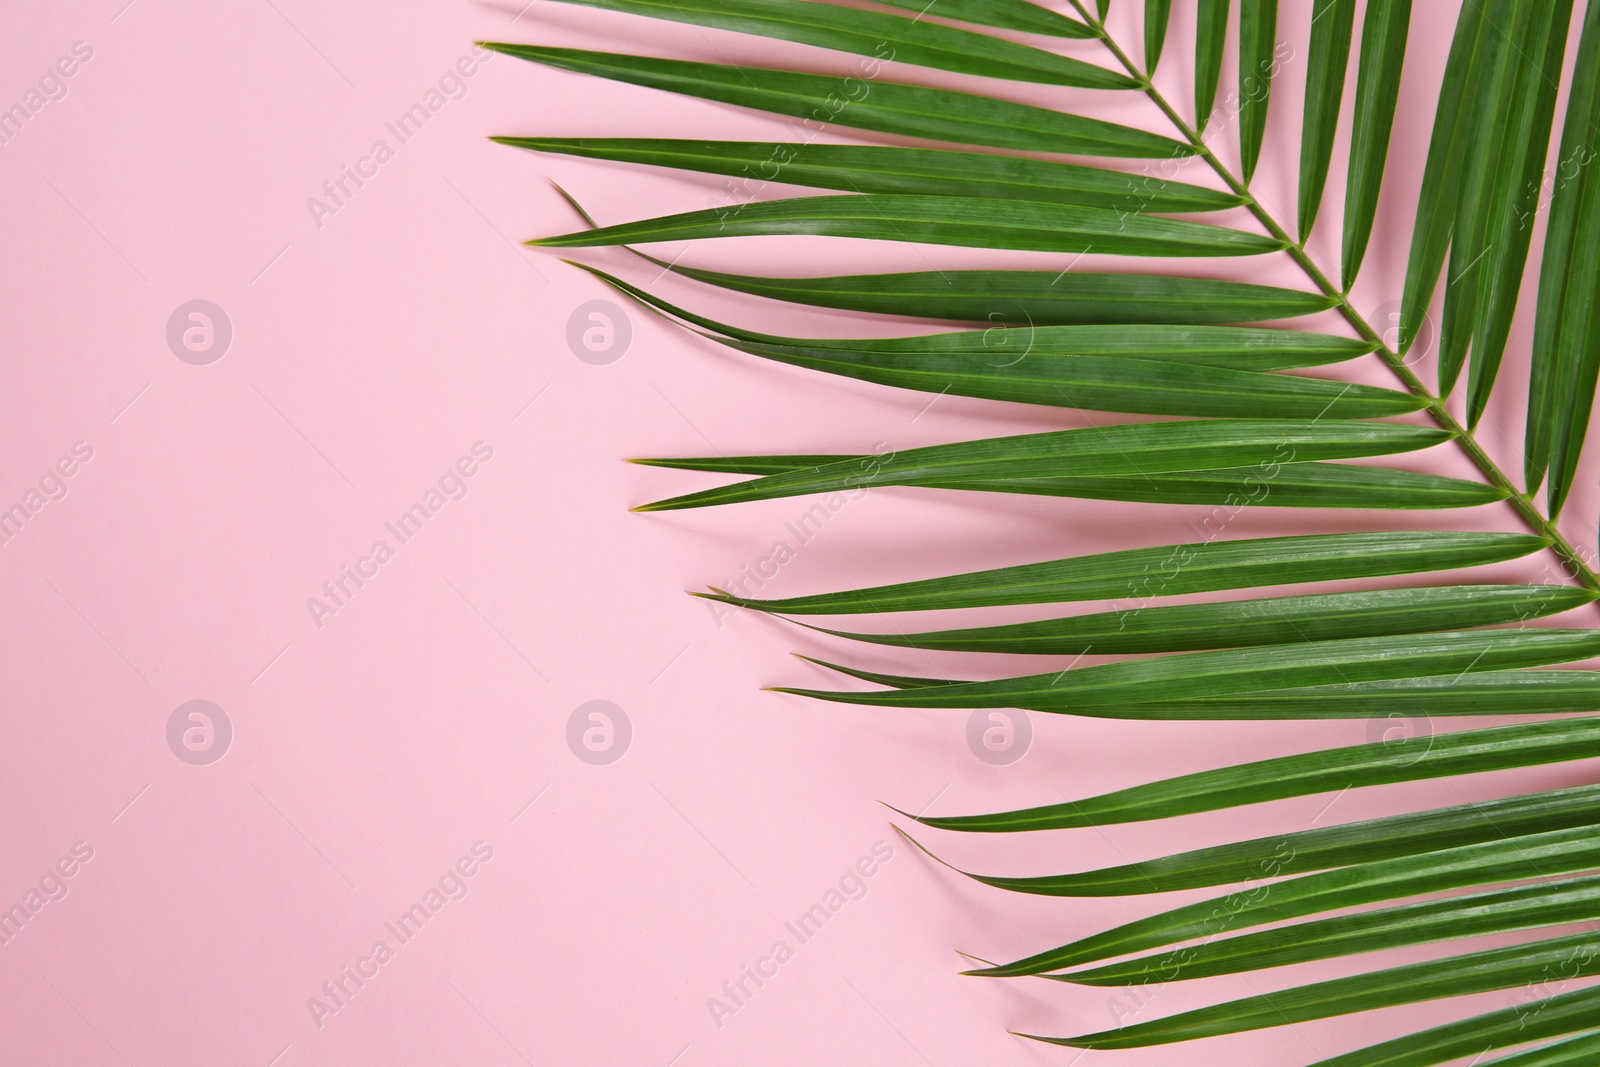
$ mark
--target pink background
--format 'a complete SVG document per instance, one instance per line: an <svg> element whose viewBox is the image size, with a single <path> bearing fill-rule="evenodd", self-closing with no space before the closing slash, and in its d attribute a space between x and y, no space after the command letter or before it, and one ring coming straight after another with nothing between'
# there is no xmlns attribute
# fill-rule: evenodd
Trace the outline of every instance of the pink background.
<svg viewBox="0 0 1600 1067"><path fill-rule="evenodd" d="M1012 766L988 766L967 750L967 717L831 706L758 691L764 683L832 684L788 649L888 670L1017 673L1046 667L830 644L776 621L718 618L679 590L724 584L769 553L812 500L640 517L627 506L713 483L705 476L624 466L623 456L866 450L1086 424L1080 414L886 390L737 357L631 308L632 346L609 366L579 361L565 341L569 316L604 287L519 240L576 226L546 178L558 179L606 222L699 207L722 194L722 179L531 155L485 142L490 133L788 138L788 121L492 58L403 145L385 130L483 38L847 71L854 58L556 4L314 4L301 0L91 2L7 6L0 18L0 107L17 102L81 40L93 55L0 151L5 297L0 508L17 503L80 440L93 455L0 551L5 683L0 907L19 901L79 841L93 856L0 952L0 1060L7 1064L603 1064L1067 1064L1076 1054L1008 1037L1006 1029L1070 1034L1446 950L1400 952L1157 989L1141 1004L1114 991L960 978L958 950L1011 959L1156 909L1154 901L1021 898L959 880L899 842L877 800L948 815L1051 802L1231 762L1370 739L1367 723L1162 725L1035 717L1033 749ZM785 595L1185 539L1205 510L880 490L839 510L767 587ZM925 834L950 859L987 872L1040 873L1105 865L1211 842L1592 780L1592 765L1576 765L1307 798L1171 822L985 841ZM1419 3L1387 190L1356 304L1369 311L1398 298L1414 199L1451 20ZM1510 991L1166 1049L1083 1055L1082 1064L1297 1064L1517 998ZM684 263L801 274L1000 263L1063 267L1067 257L789 240L707 243ZM493 454L421 531L319 627L306 604L368 549L478 441ZM1295 51L1275 96L1260 195L1292 219L1308 6L1288 4L1279 34ZM652 287L709 313L763 328L816 335L886 327L719 294L668 277ZM165 733L175 707L197 698L222 707L235 733L224 759L203 767L176 759ZM234 335L223 359L200 367L176 359L164 336L169 315L195 298L224 308ZM632 746L609 766L583 763L567 745L568 717L595 698L615 702L631 721ZM1237 517L1226 536L1411 526L1417 517L1262 510ZM385 930L479 842L493 855L406 945ZM881 840L893 855L807 944L785 931ZM797 951L737 1012L715 1020L707 1002L783 938ZM1160 130L1159 115L1141 99L1036 86L1014 98L1074 104ZM384 138L395 152L335 213L315 219L306 202ZM1482 439L1519 469L1521 366L1509 370ZM1177 4L1160 80L1189 111L1191 15ZM394 954L332 1015L307 1006L383 938ZM1153 266L1304 286L1293 268L1264 260ZM1567 512L1570 537L1593 546L1595 455ZM1334 266L1344 138L1313 252ZM1422 516L1437 528L1518 529L1506 508ZM608 249L579 256L648 284L656 270ZM1400 465L1469 475L1444 447ZM1139 4L1116 0L1114 31L1137 43ZM1535 560L1477 572L1483 580L1539 579ZM1365 360L1330 373L1393 385ZM1222 120L1212 136L1231 159L1237 130Z"/></svg>

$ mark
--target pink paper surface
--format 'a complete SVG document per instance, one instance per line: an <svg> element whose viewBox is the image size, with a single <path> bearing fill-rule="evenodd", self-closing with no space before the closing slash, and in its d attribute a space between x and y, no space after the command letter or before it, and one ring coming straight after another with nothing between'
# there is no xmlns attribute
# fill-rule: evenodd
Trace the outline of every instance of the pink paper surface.
<svg viewBox="0 0 1600 1067"><path fill-rule="evenodd" d="M1197 769L1461 723L1155 725L1036 716L1024 757L999 766L969 748L972 717L818 704L758 687L833 682L790 650L901 673L1022 673L1048 666L842 645L763 617L722 615L681 592L757 573L771 596L814 592L1118 548L1195 541L1210 509L879 490L833 507L809 498L644 517L627 507L714 483L707 476L623 465L625 456L869 451L1110 421L1111 417L888 390L752 360L686 335L521 240L577 227L552 178L606 223L728 201L724 179L535 155L487 143L488 134L792 139L793 122L474 53L473 40L501 39L846 73L855 57L554 4L101 1L9 6L0 17L0 106L26 109L0 145L5 297L0 506L27 514L0 547L5 690L0 907L41 903L0 948L0 1061L7 1065L860 1064L1297 1064L1527 996L1522 989L1143 1052L1074 1054L1006 1034L1082 1032L1443 951L1437 947L1130 992L962 978L960 951L1009 960L1191 898L1068 901L1018 897L968 882L910 849L877 801L942 815L1051 803ZM1107 865L1215 842L1593 780L1591 763L1296 799L1172 822L992 840L922 833L952 863L992 873L1042 873ZM1418 4L1384 200L1355 304L1377 317L1400 294L1414 201L1455 4ZM1093 270L1096 258L769 238L656 248L689 264L795 275L1000 264ZM758 329L819 335L903 328L732 296L669 277L616 249L578 254L695 308ZM1282 13L1285 56L1257 190L1282 218L1293 218L1309 4ZM1505 377L1480 438L1517 470L1535 258ZM1222 537L1410 527L1415 514L1314 514L1264 507L1228 518ZM1144 100L1046 87L995 90L1163 129ZM1177 4L1158 83L1188 110L1193 12ZM1304 287L1290 262L1267 258L1153 267ZM1347 131L1342 132L1313 253L1334 269ZM1592 553L1596 456L1590 452L1568 511L1567 533ZM1434 529L1519 529L1508 508L1424 514ZM608 362L568 345L586 329L627 328L628 346ZM1396 465L1472 476L1448 445ZM1548 559L1480 570L1483 580L1537 580ZM1116 0L1113 31L1137 43L1141 4ZM1210 133L1224 159L1237 158L1237 125L1222 114ZM1374 360L1329 375L1393 385ZM948 85L960 79L889 66L883 75ZM1096 43L1073 42L1069 53L1104 62ZM1193 161L1176 176L1210 184Z"/></svg>

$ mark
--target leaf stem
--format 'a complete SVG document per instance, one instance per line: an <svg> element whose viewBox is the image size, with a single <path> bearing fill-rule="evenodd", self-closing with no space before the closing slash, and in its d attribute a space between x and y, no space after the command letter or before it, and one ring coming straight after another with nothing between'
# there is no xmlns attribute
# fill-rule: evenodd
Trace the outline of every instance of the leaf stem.
<svg viewBox="0 0 1600 1067"><path fill-rule="evenodd" d="M1555 525L1489 456L1473 434L1450 413L1443 398L1432 394L1396 351L1390 348L1381 334L1351 305L1348 292L1342 290L1312 261L1302 242L1296 240L1211 150L1203 138L1154 86L1148 74L1133 62L1081 0L1070 0L1074 7L1149 99L1157 105L1186 140L1272 236L1284 244L1286 252L1324 294L1337 301L1335 308L1361 337L1377 346L1376 353L1410 392L1426 403L1426 410L1439 426L1452 433L1457 443L1490 483L1507 494L1508 501L1531 530L1548 540L1571 578L1590 589L1600 591L1600 577Z"/></svg>

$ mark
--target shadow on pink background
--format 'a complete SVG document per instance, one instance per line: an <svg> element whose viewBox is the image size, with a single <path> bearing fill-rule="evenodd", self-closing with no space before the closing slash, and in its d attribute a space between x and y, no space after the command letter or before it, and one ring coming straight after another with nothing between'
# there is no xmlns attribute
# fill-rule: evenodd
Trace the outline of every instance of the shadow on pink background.
<svg viewBox="0 0 1600 1067"><path fill-rule="evenodd" d="M1297 1064L1513 1000L1518 990L1145 1052L1077 1054L1013 1039L1006 1029L1075 1033L1446 950L1433 948L1130 992L960 978L957 950L1010 959L1155 910L1155 901L1021 899L962 880L909 849L875 800L942 815L1041 804L1236 761L1372 739L1393 723L1151 725L1035 716L1025 756L997 766L968 748L969 717L830 706L758 691L766 683L830 684L791 649L885 670L1014 673L1038 666L829 644L782 622L717 612L681 593L764 568L767 593L785 595L1190 539L1207 510L881 490L819 515L810 499L644 517L627 507L712 483L706 476L625 466L624 456L868 450L1086 424L1081 414L893 391L755 361L712 346L622 303L590 277L517 242L579 224L546 179L557 179L605 223L725 201L723 179L532 155L487 143L487 134L791 138L789 121L475 54L474 39L526 41L844 72L854 58L556 4L339 5L98 0L94 4L10 6L0 17L0 106L43 100L0 146L6 249L0 510L21 503L29 518L0 548L6 709L0 906L39 904L0 949L0 1063L24 1065L673 1064ZM954 863L994 873L1039 873L1112 864L1212 842L1593 780L1590 763L1280 802L1180 821L992 841L923 835ZM1419 4L1385 197L1356 305L1374 312L1398 297L1448 20ZM790 239L662 247L696 265L798 275L999 263L1066 267L1068 257ZM614 249L580 255L713 316L784 333L885 332L877 325L696 288ZM1293 205L1307 12L1287 4L1279 34L1295 52L1277 89L1259 192L1284 217ZM1225 537L1407 527L1416 516L1261 509L1232 519ZM1514 357L1482 438L1519 470L1521 368ZM1035 86L1016 99L1066 102L1158 130L1155 110L1134 99ZM1177 4L1159 82L1189 109L1191 13ZM1302 287L1298 273L1263 260L1157 266ZM1593 551L1595 459L1591 453L1566 528ZM1506 508L1426 515L1437 529L1518 529ZM1344 138L1312 251L1336 255ZM627 330L609 362L569 344L571 324ZM1470 475L1444 447L1398 464ZM1479 571L1484 580L1539 579L1538 559ZM1139 4L1118 0L1114 30L1137 42ZM1526 352L1534 269L1511 352ZM1365 361L1334 373L1393 385ZM1231 158L1237 131L1223 118L1212 137ZM588 318L594 300L614 301L615 321ZM892 70L892 77L954 84L938 73Z"/></svg>

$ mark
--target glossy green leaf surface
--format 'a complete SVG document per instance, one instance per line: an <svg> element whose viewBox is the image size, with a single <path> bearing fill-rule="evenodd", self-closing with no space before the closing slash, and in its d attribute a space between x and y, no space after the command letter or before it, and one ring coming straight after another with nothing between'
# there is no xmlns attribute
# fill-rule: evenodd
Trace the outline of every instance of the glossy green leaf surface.
<svg viewBox="0 0 1600 1067"><path fill-rule="evenodd" d="M1574 608L1595 600L1592 592L1563 586L1456 586L1381 590L1182 605L1146 606L1139 602L1115 610L1060 619L941 631L868 633L821 628L823 633L889 646L1010 654L1095 655L1132 654L1243 647L1520 622Z"/></svg>
<svg viewBox="0 0 1600 1067"><path fill-rule="evenodd" d="M1298 232L1302 241L1308 238L1320 208L1332 155L1349 58L1356 4L1354 0L1315 0L1313 7L1300 159L1298 209Z"/></svg>
<svg viewBox="0 0 1600 1067"><path fill-rule="evenodd" d="M1077 59L921 18L914 18L803 0L562 0L571 3L776 38L899 62L985 77L1101 89L1129 89L1137 85L1128 77ZM942 14L945 0L922 8Z"/></svg>
<svg viewBox="0 0 1600 1067"><path fill-rule="evenodd" d="M1364 17L1349 163L1342 252L1344 289L1350 289L1364 260L1377 209L1377 204L1386 164L1405 55L1412 5L1411 0L1369 0Z"/></svg>
<svg viewBox="0 0 1600 1067"><path fill-rule="evenodd" d="M549 247L573 247L773 235L809 235L1051 252L1170 257L1259 255L1283 248L1276 239L1224 227L1092 207L948 196L919 196L896 194L862 194L767 201L708 209L533 240L527 244Z"/></svg>
<svg viewBox="0 0 1600 1067"><path fill-rule="evenodd" d="M905 450L784 473L644 505L634 510L660 511L810 494L861 490L877 486L941 485L954 480L1018 480L1058 478L1123 478L1165 473L1260 466L1263 479L1270 478L1272 465L1401 453L1431 447L1450 439L1446 431L1390 423L1264 420L1202 420L1121 425L1015 436Z"/></svg>
<svg viewBox="0 0 1600 1067"><path fill-rule="evenodd" d="M783 614L853 614L1112 599L1121 600L1278 585L1310 580L1326 581L1420 573L1501 562L1526 556L1546 546L1542 539L1526 534L1463 532L1376 532L1197 542L1118 551L838 592L769 600L730 596L721 598L732 604Z"/></svg>
<svg viewBox="0 0 1600 1067"><path fill-rule="evenodd" d="M496 137L493 141L533 151L628 162L726 175L740 179L726 187L730 206L747 201L770 183L868 193L886 193L1014 199L1095 207L1118 211L1208 212L1238 206L1238 196L1188 183L1094 167L999 154L927 148L775 142L706 141L641 138L574 138Z"/></svg>
<svg viewBox="0 0 1600 1067"><path fill-rule="evenodd" d="M767 111L821 123L837 123L859 129L975 145L1094 156L1144 158L1188 155L1193 149L1170 138L1121 125L989 97L857 77L839 77L751 67L732 68L721 65L572 49L485 42L482 46L518 58L562 69Z"/></svg>

